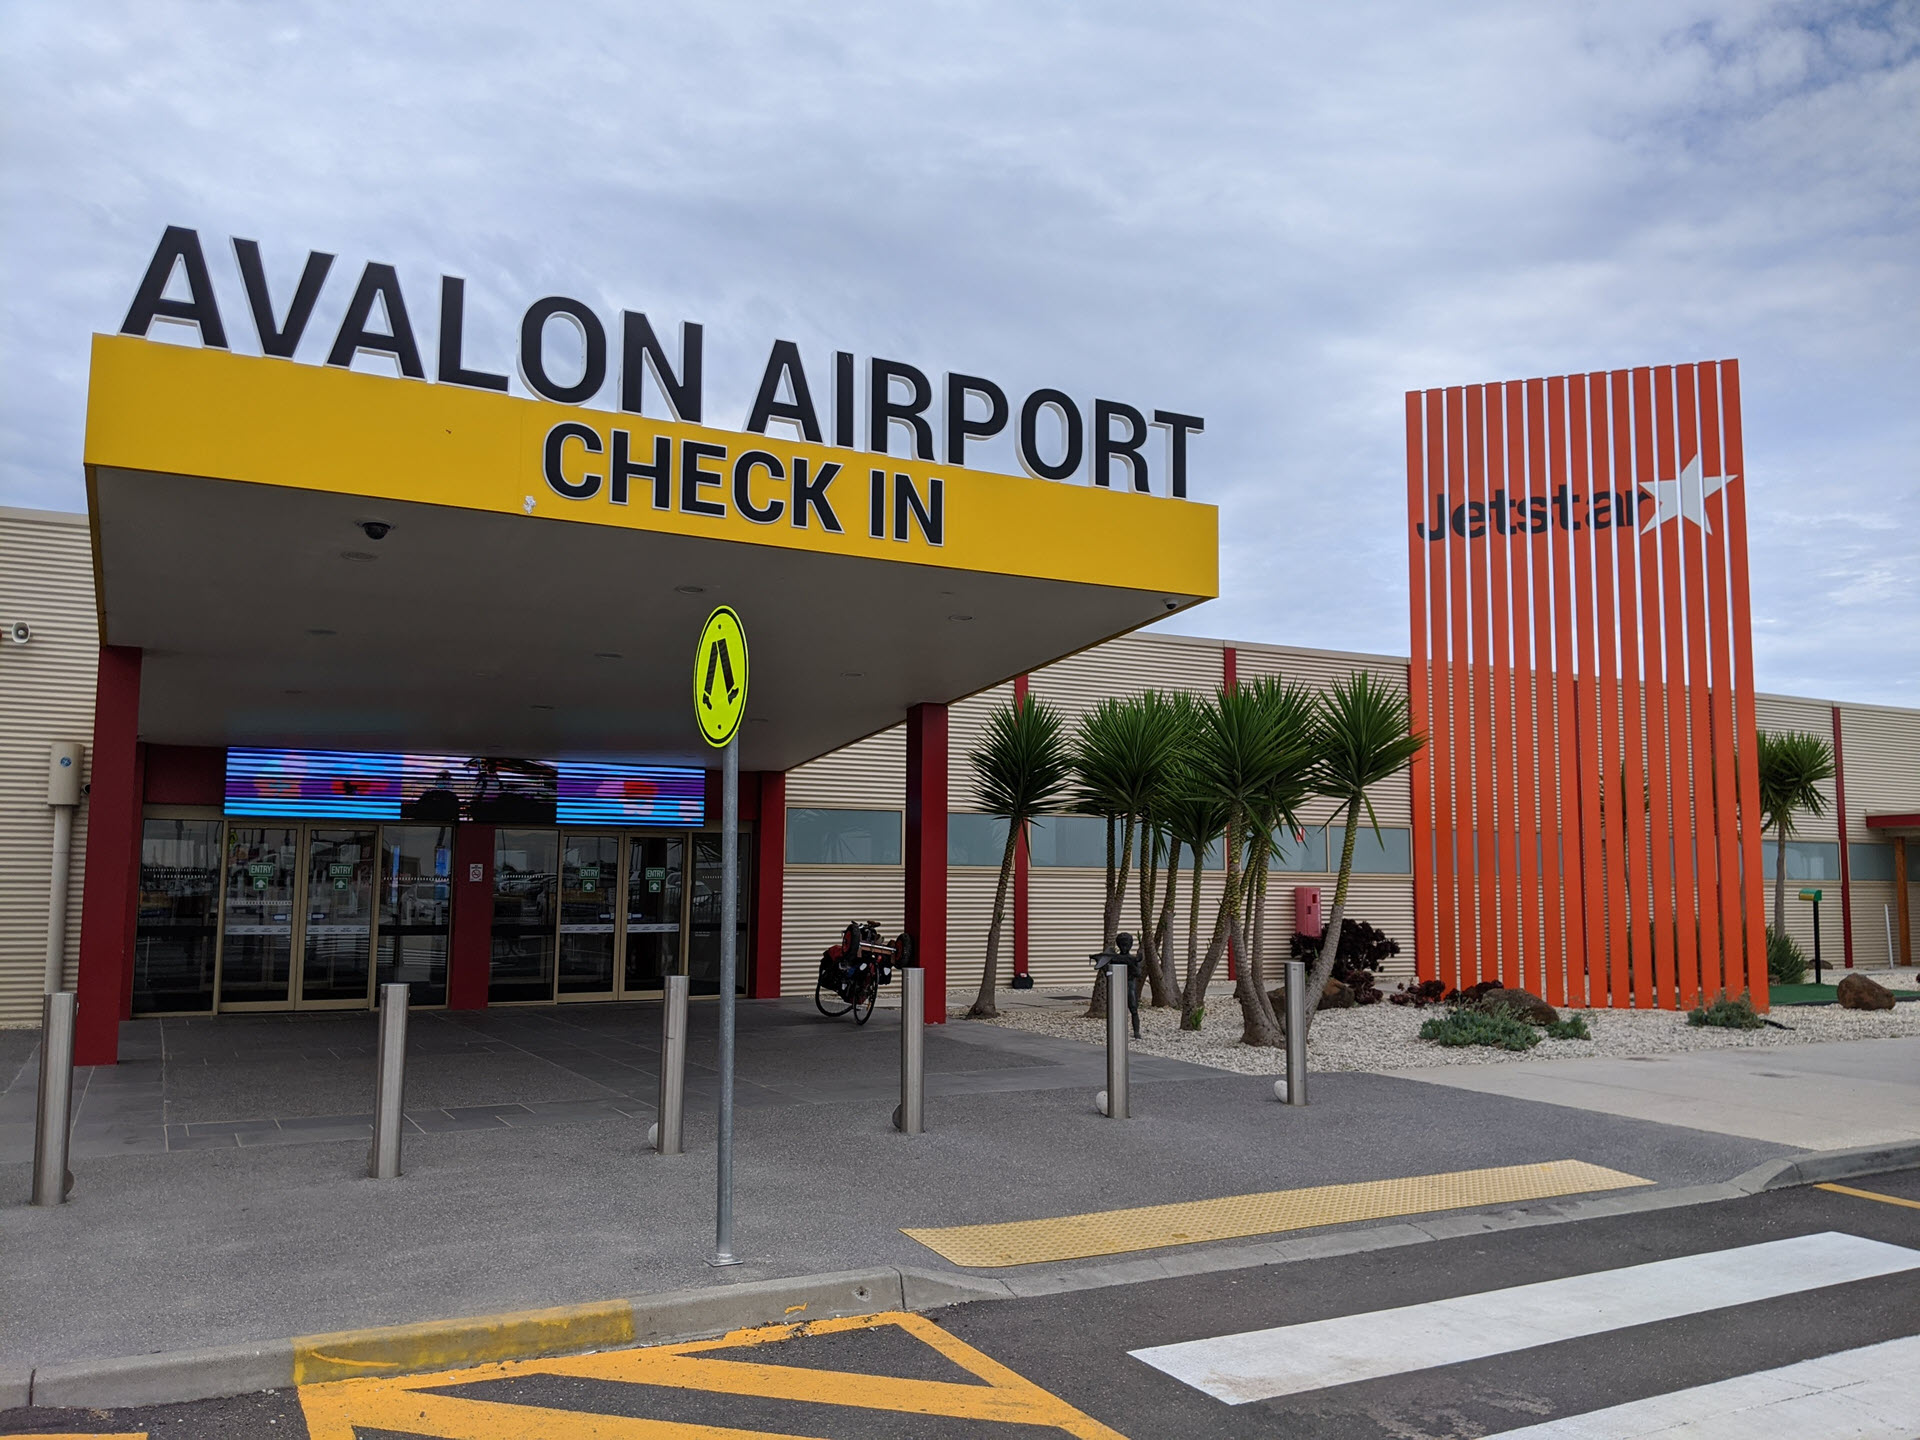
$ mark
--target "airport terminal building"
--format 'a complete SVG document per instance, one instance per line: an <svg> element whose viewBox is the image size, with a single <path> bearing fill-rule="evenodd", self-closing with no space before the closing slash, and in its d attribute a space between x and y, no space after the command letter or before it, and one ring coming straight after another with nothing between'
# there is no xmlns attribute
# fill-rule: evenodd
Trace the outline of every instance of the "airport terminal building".
<svg viewBox="0 0 1920 1440"><path fill-rule="evenodd" d="M1487 787L1461 746L1486 743L1485 680L1448 665L1436 615L1466 579L1516 597L1579 525L1567 493L1525 476L1470 449L1471 478L1443 478L1459 434L1546 438L1540 396L1569 413L1564 389L1486 387L1502 421L1469 389L1408 397L1415 658L1163 636L1145 628L1217 595L1217 511L1186 498L1187 448L1201 417L1040 389L1017 401L990 380L837 353L817 407L796 346L777 340L744 430L702 424L698 326L670 354L644 315L626 311L616 328L565 296L536 301L521 328L521 395L462 351L462 281L442 279L437 378L429 382L391 266L367 265L325 364L293 359L319 281L277 322L251 241L234 241L263 353L232 353L194 232L168 230L119 335L94 337L85 446L88 513L0 511L0 1025L34 1023L45 990L78 992L78 1063L112 1063L123 1018L371 1007L378 984L406 981L415 1004L457 1008L615 1001L657 995L669 973L712 995L720 978L719 768L695 717L694 640L716 604L738 611L751 645L752 683L740 745L739 990L752 998L811 993L817 956L855 918L913 934L936 1022L950 987L977 984L1005 833L975 806L969 757L993 708L1029 693L1074 716L1147 688L1206 694L1269 674L1321 688L1360 669L1410 695L1416 728L1453 718L1455 758L1375 786L1347 911L1397 940L1399 973L1468 978L1502 969L1447 920L1454 886L1476 882L1475 854L1546 859L1582 843L1546 783L1580 693L1549 676L1491 674L1508 697L1540 696L1541 754L1519 767L1518 833L1440 825L1451 775ZM1753 906L1751 834L1732 835L1732 769L1712 777L1703 741L1728 759L1750 725L1831 734L1839 763L1827 818L1806 821L1788 849L1789 877L1827 895L1825 953L1844 964L1909 964L1920 823L1920 711L1743 693L1730 712L1720 688L1670 700L1676 776L1691 752L1710 791L1673 802L1675 823L1722 809L1720 857L1699 872L1702 903ZM1014 875L1010 959L1042 984L1081 983L1100 939L1107 828L1099 817L1056 815L1035 826ZM1295 907L1330 882L1343 838L1329 804L1275 858L1267 946L1284 955ZM1018 433L1019 477L967 466L968 443ZM577 378L548 373L548 322L569 322L581 341ZM1674 1004L1669 962L1658 995L1644 977L1592 1003ZM1646 574L1685 552L1698 591L1698 543L1653 539ZM1589 840L1590 893L1628 853ZM1677 480L1639 481L1686 511L1698 457ZM1580 919L1547 881L1548 979L1555 923ZM1476 814L1514 816L1505 774ZM192 346L148 337L159 320L198 330ZM1620 416L1654 416L1619 371ZM1788 923L1811 949L1812 907L1793 902ZM1711 849L1682 826L1673 854ZM1513 919L1487 926L1515 956ZM400 374L353 368L369 352Z"/></svg>

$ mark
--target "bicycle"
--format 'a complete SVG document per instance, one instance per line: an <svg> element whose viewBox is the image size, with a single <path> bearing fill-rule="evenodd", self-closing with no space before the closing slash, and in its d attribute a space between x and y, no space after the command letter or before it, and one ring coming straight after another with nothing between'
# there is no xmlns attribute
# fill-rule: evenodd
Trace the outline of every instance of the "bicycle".
<svg viewBox="0 0 1920 1440"><path fill-rule="evenodd" d="M890 945L884 941L877 922L855 922L846 927L840 944L828 948L821 956L815 990L815 1007L827 1018L839 1018L852 1012L857 1025L864 1025L874 1009L879 986L891 982L893 969L912 965L912 940L904 931Z"/></svg>

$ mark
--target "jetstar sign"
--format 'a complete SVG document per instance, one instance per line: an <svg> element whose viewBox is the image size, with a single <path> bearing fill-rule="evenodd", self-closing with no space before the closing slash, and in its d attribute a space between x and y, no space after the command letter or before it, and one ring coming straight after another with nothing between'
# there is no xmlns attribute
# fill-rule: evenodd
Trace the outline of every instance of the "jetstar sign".
<svg viewBox="0 0 1920 1440"><path fill-rule="evenodd" d="M1036 388L1015 408L1004 387L982 376L949 372L937 386L925 371L905 362L874 357L864 366L865 431L859 426L860 367L851 352L835 351L824 416L795 341L774 340L743 429L758 435L779 421L807 442L853 450L862 437L868 452L885 455L903 437L915 459L965 467L968 448L1014 428L1016 458L1034 478L1065 482L1087 471L1094 485L1113 488L1116 467L1124 467L1123 485L1135 492L1187 497L1189 438L1205 430L1199 415L1094 398L1090 416L1062 389ZM640 415L649 374L675 420L703 423L703 326L683 322L674 358L644 312L622 311L617 328L617 368L608 327L590 305L566 296L547 296L527 307L519 330L518 376L529 393L552 402L586 406L613 381L619 411ZM171 225L163 234L120 330L144 338L156 320L194 326L204 346L228 349L227 335L199 234ZM358 356L378 357L409 379L429 378L396 267L376 262L365 264L323 363L349 369ZM234 238L232 248L262 354L294 359L336 257L312 251L282 312L271 297L260 247L254 240ZM506 393L508 374L479 368L465 352L465 280L441 276L435 375L437 382ZM579 426L562 426L548 439L548 485L569 499L585 498L557 460L566 440L586 441ZM547 329L557 321L574 330L579 357L567 375L554 375L547 358ZM830 477L818 476L795 502L796 524L818 501ZM616 474L638 473L664 489L660 461L618 469L625 457L615 457Z"/></svg>
<svg viewBox="0 0 1920 1440"><path fill-rule="evenodd" d="M1431 495L1429 516L1412 522L1418 537L1436 544L1446 539L1450 527L1453 535L1478 540L1491 532L1504 536L1540 535L1553 526L1564 532L1633 528L1637 519L1642 535L1669 520L1687 519L1713 533L1706 502L1739 477L1735 475L1702 476L1700 457L1689 459L1676 480L1641 480L1638 495L1630 491L1603 491L1590 495L1572 492L1564 482L1547 494L1511 497L1504 488L1495 488L1486 500L1463 500L1450 506L1444 490Z"/></svg>

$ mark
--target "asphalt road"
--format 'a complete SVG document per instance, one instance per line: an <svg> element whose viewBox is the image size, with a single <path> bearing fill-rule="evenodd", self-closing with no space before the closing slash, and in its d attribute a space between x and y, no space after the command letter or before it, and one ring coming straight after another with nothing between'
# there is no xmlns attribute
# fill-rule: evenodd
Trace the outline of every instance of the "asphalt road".
<svg viewBox="0 0 1920 1440"><path fill-rule="evenodd" d="M849 1324L746 1347L673 1347L401 1382L370 1410L343 1389L305 1399L289 1391L129 1412L27 1410L0 1414L0 1434L150 1434L156 1437L301 1436L344 1440L357 1413L363 1434L622 1436L643 1433L615 1415L770 1434L834 1437L986 1437L998 1434L1152 1437L1287 1436L1291 1440L1432 1440L1494 1436L1584 1415L1595 1438L1632 1434L1654 1405L1678 1406L1711 1436L1774 1434L1727 1411L1791 1384L1737 1379L1829 1356L1828 1368L1865 1367L1865 1388L1825 1391L1804 1403L1873 1411L1877 1383L1886 1341L1920 1346L1920 1209L1822 1189L1798 1189L1716 1204L1509 1231L1337 1258L951 1309L901 1323ZM1920 1203L1920 1170L1858 1181L1855 1188ZM1811 1409L1793 1422L1795 1435L1831 1434L1832 1410ZM1220 1346L1217 1338L1298 1325L1314 1328ZM1240 1384L1242 1404L1219 1399L1205 1385ZM1858 1433L1920 1435L1920 1401L1911 1425ZM1367 1378L1321 1384L1336 1364ZM1920 1378L1890 1380L1920 1398ZM1920 1376L1908 1353L1899 1376ZM1486 1353L1448 1359L1462 1347Z"/></svg>

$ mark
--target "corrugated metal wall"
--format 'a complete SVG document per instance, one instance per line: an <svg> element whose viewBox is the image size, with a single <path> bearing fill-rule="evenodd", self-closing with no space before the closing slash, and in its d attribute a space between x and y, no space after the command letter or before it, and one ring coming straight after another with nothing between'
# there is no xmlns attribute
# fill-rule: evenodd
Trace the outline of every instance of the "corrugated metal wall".
<svg viewBox="0 0 1920 1440"><path fill-rule="evenodd" d="M45 802L49 745L58 740L88 745L86 770L90 772L94 686L98 650L89 533L84 515L0 508L0 627L24 621L33 630L31 642L18 646L0 632L0 1025L38 1024L44 981L51 860L52 812ZM75 816L66 946L66 984L73 985L77 971L87 807L82 803Z"/></svg>
<svg viewBox="0 0 1920 1440"><path fill-rule="evenodd" d="M1884 835L1865 827L1867 813L1920 813L1920 712L1883 707L1847 704L1841 705L1844 775L1848 806L1848 840L1854 843L1888 843ZM1898 936L1889 944L1889 924L1898 927L1890 912L1896 900L1892 881L1861 880L1857 867L1851 885L1855 966L1879 967L1888 964ZM1920 918L1920 840L1908 840L1909 914Z"/></svg>
<svg viewBox="0 0 1920 1440"><path fill-rule="evenodd" d="M1805 731L1830 742L1832 735L1832 706L1827 702L1809 698L1756 694L1756 725L1765 732ZM1842 960L1839 880L1835 879L1818 882L1831 901L1821 905L1822 948L1824 960L1837 965ZM1785 903L1786 928L1811 958L1814 944L1813 906L1796 898L1803 882L1788 878ZM1830 781L1819 787L1826 799L1826 815L1816 818L1803 815L1796 819L1795 841L1834 843L1837 839L1834 785ZM1767 925L1772 923L1775 873L1770 865L1764 878ZM1860 803L1853 793L1853 775L1848 774L1849 808L1857 811Z"/></svg>
<svg viewBox="0 0 1920 1440"><path fill-rule="evenodd" d="M1031 693L1060 709L1070 724L1103 699L1129 696L1147 688L1211 695L1223 681L1223 641L1177 636L1125 636L1051 665L1031 676ZM899 867L789 867L783 960L784 985L792 993L811 993L816 958L856 911L890 929L900 923L903 877ZM1099 948L1104 875L1100 869L1034 867L1030 882L1029 963L1038 985L1090 984L1087 956ZM904 726L795 770L788 780L788 804L795 807L900 809L904 802ZM957 989L978 985L997 874L990 868L956 867L950 870L948 960L950 983ZM1238 648L1238 674L1245 679L1275 673L1320 688L1363 667L1404 692L1407 662L1396 657L1256 646ZM1377 925L1399 941L1403 951L1388 971L1397 977L1414 973L1411 876L1357 875L1352 884L1348 913ZM950 803L955 811L973 810L970 754L992 709L1011 700L1011 684L957 703L950 713ZM1270 964L1285 959L1290 937L1294 886L1319 883L1330 906L1333 874L1276 872L1270 883L1266 954ZM1405 776L1378 787L1371 797L1382 826L1410 824L1410 794ZM1209 937L1223 876L1208 870L1202 880L1202 947ZM1183 962L1189 874L1182 873L1176 955ZM1123 925L1138 927L1137 875L1130 885ZM1011 913L1000 959L1003 977L1012 971ZM1310 817L1325 822L1335 807L1321 803Z"/></svg>

